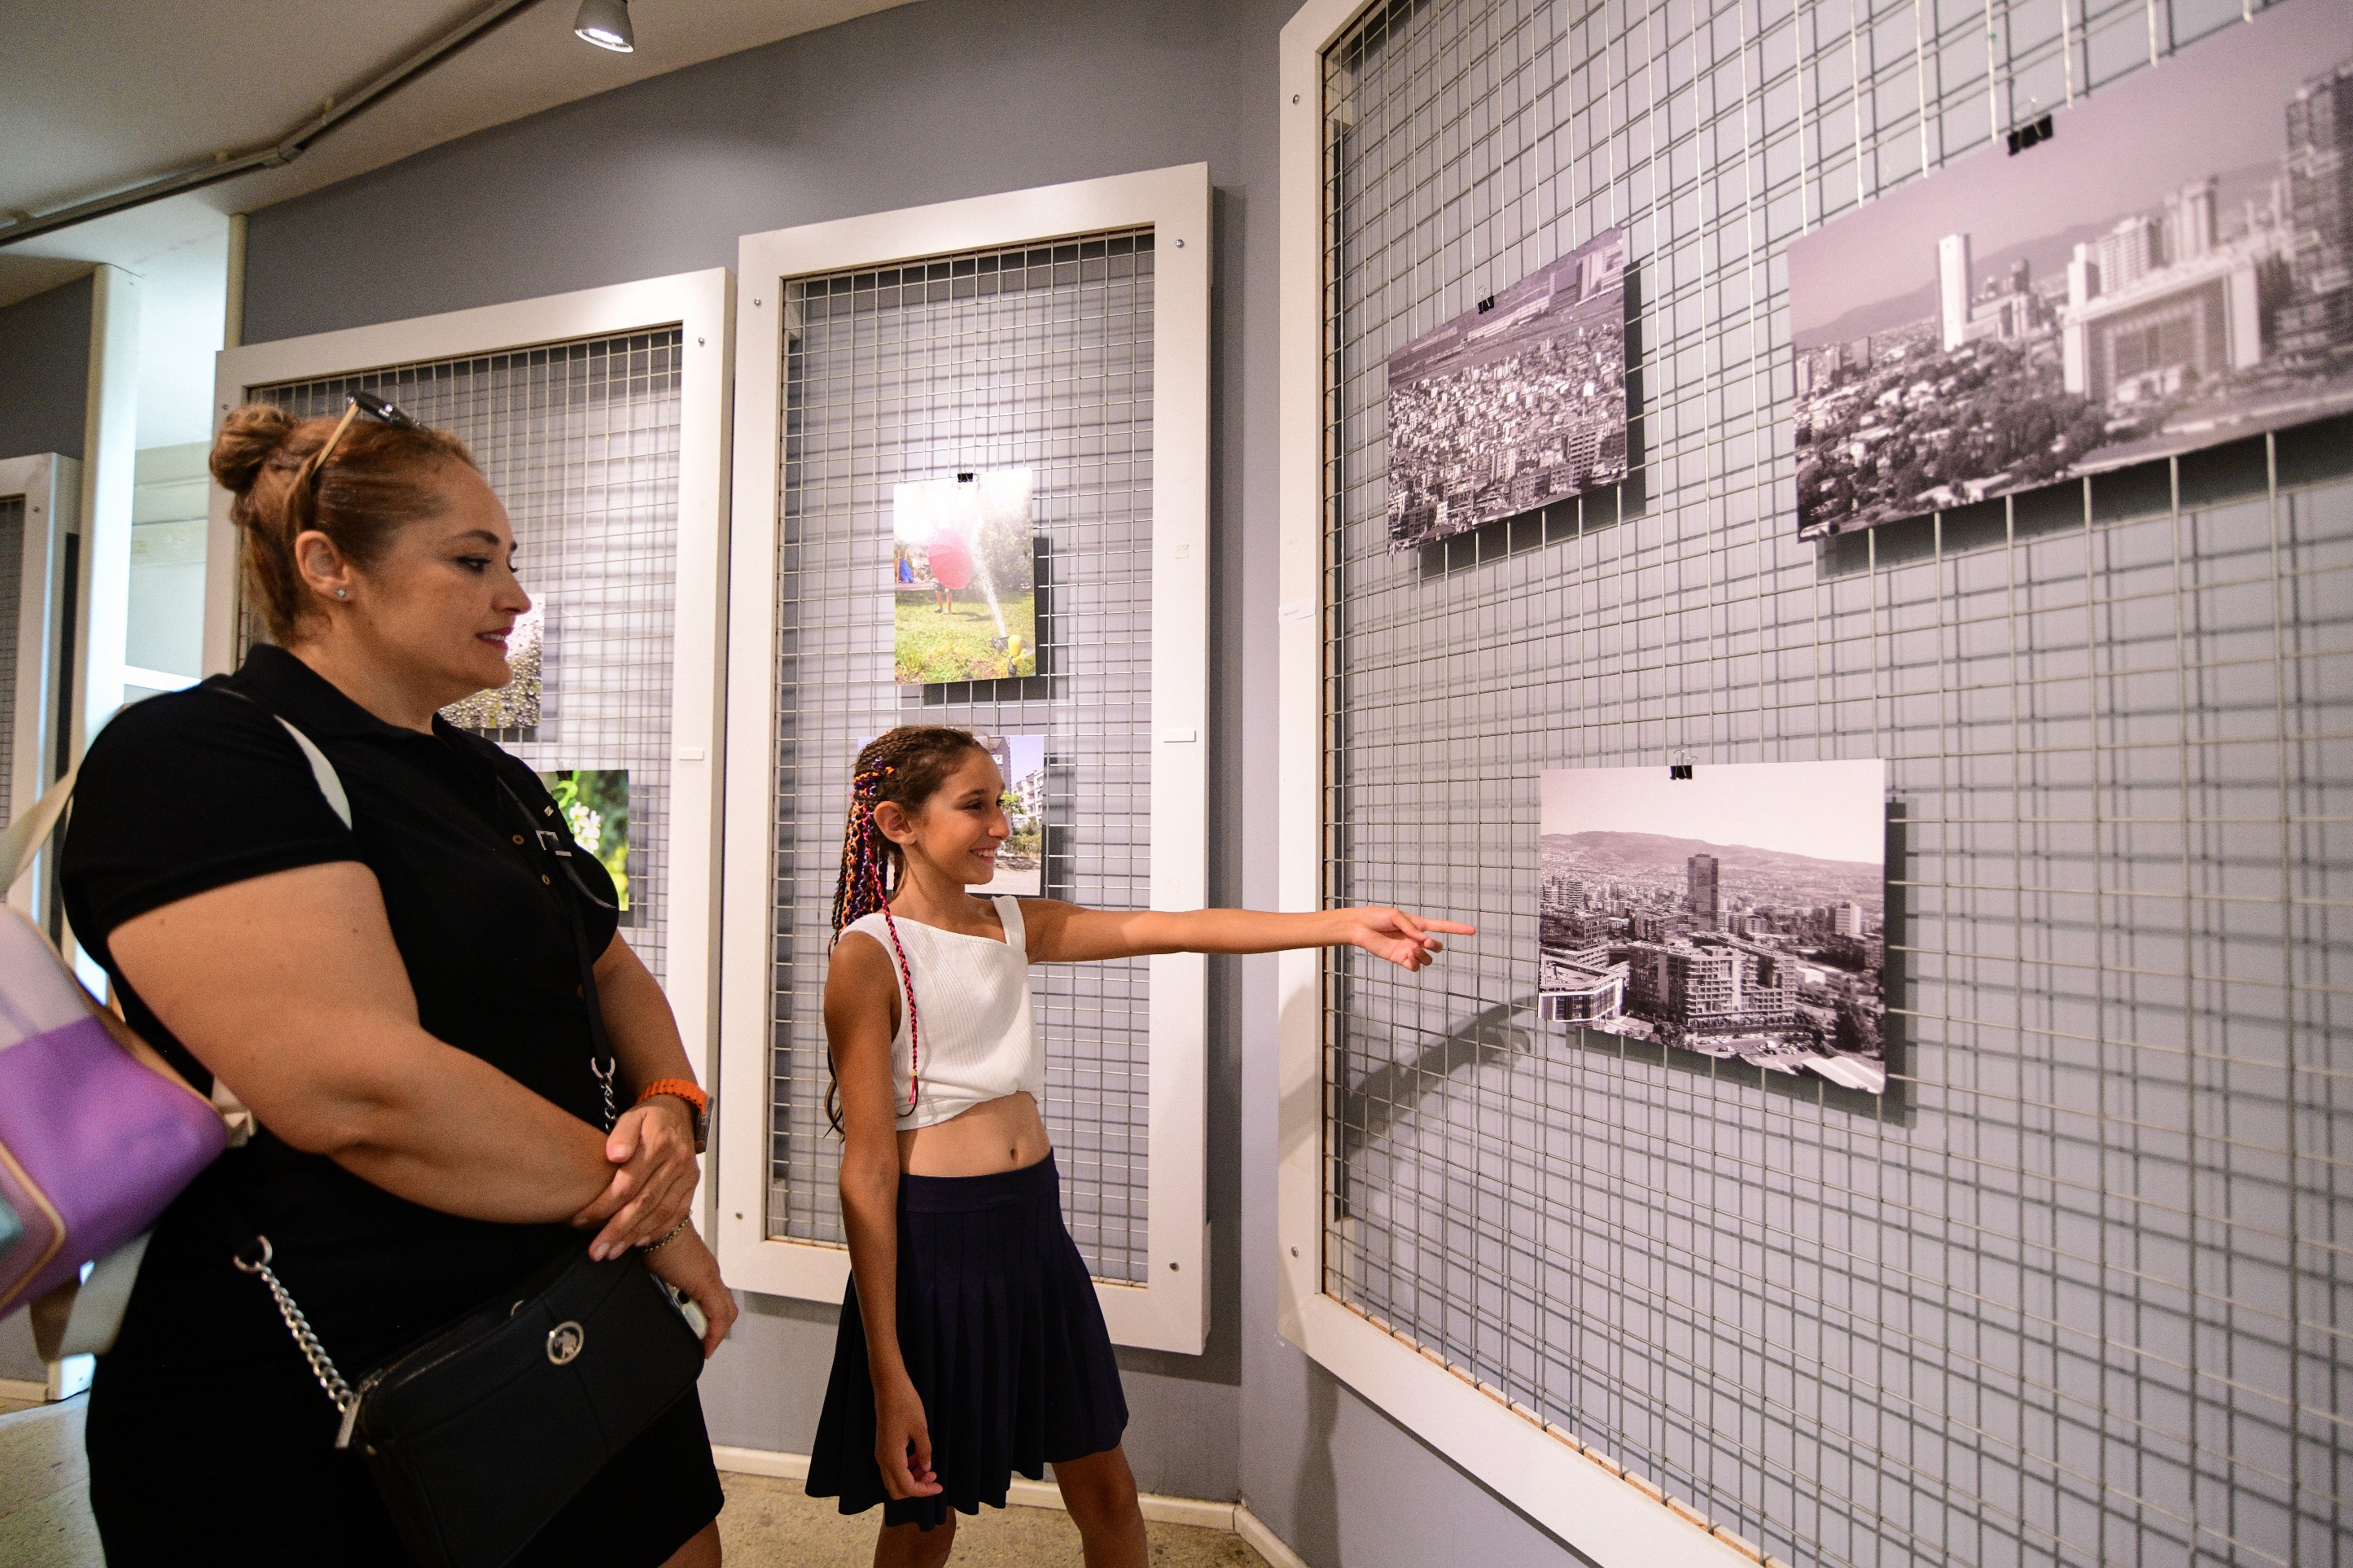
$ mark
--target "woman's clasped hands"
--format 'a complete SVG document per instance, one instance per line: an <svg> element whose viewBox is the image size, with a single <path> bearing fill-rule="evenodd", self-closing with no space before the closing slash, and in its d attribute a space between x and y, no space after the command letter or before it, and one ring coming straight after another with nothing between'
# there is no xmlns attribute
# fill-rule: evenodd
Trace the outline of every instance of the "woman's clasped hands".
<svg viewBox="0 0 2353 1568"><path fill-rule="evenodd" d="M692 1299L706 1320L705 1355L713 1354L739 1313L734 1299L723 1282L716 1259L690 1221L699 1174L691 1110L674 1097L659 1095L621 1114L606 1141L605 1154L615 1169L605 1191L569 1221L575 1228L598 1230L589 1251L598 1260L617 1257L631 1247L639 1247L649 1272Z"/></svg>

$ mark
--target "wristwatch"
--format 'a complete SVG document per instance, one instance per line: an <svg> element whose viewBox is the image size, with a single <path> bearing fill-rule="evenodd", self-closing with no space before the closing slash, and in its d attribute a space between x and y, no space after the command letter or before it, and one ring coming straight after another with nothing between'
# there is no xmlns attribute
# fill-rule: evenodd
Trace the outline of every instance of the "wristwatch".
<svg viewBox="0 0 2353 1568"><path fill-rule="evenodd" d="M705 1152L707 1145L708 1096L689 1079L658 1079L645 1087L635 1102L641 1105L649 1099L660 1096L674 1097L690 1109L695 1152L699 1154Z"/></svg>

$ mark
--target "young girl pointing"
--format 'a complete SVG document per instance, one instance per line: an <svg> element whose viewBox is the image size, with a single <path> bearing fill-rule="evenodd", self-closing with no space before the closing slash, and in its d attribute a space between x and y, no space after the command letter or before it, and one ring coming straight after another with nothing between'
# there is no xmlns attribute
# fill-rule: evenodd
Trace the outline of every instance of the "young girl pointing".
<svg viewBox="0 0 2353 1568"><path fill-rule="evenodd" d="M825 1015L844 1141L839 1192L853 1267L807 1488L852 1513L884 1505L877 1564L940 1564L953 1546L955 1511L1004 1505L1012 1471L1038 1479L1050 1462L1091 1568L1144 1568L1147 1550L1134 1480L1119 1444L1128 1414L1094 1285L1061 1219L1058 1174L1040 1111L1045 1073L1031 1022L1029 964L1175 952L1249 953L1345 943L1416 972L1442 950L1437 933L1471 933L1473 928L1376 907L1287 915L1221 909L1180 913L1093 911L1052 900L976 899L965 889L989 882L1010 826L999 802L1005 784L988 751L966 731L902 726L871 742L859 756L837 900Z"/></svg>

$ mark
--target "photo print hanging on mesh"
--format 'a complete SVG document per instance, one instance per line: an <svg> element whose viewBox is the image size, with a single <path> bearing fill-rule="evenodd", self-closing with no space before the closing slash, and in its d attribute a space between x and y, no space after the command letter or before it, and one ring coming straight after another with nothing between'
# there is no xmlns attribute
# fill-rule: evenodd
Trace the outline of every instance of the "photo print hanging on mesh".
<svg viewBox="0 0 2353 1568"><path fill-rule="evenodd" d="M541 772L540 777L565 816L573 839L605 868L616 888L622 926L633 926L641 923L641 906L631 898L629 874L630 798L628 771L621 769L566 769Z"/></svg>
<svg viewBox="0 0 2353 1568"><path fill-rule="evenodd" d="M1044 897L1046 839L1047 736L1040 734L995 734L975 731L975 736L997 764L1005 785L999 802L1008 817L1010 832L997 855L995 876L987 884L969 887L967 891L979 896ZM856 752L862 752L874 737L862 735L855 740Z"/></svg>
<svg viewBox="0 0 2353 1568"><path fill-rule="evenodd" d="M1392 354L1387 362L1388 397L1388 510L1389 549L1398 552L1624 479L1628 462L1625 326L1626 237L1615 227Z"/></svg>
<svg viewBox="0 0 2353 1568"><path fill-rule="evenodd" d="M1545 1018L1789 1075L1810 1072L1841 1087L1878 1095L1886 1089L1885 766L1881 760L1546 770L1540 782L1539 1014Z"/></svg>
<svg viewBox="0 0 2353 1568"><path fill-rule="evenodd" d="M1001 801L1011 832L997 852L996 875L988 884L970 890L985 896L1043 897L1045 889L1046 738L1043 734L981 735L1006 784Z"/></svg>
<svg viewBox="0 0 2353 1568"><path fill-rule="evenodd" d="M1955 508L2353 410L2353 8L2340 0L2291 0L2049 116L2031 145L1990 145L1791 242L1787 252L1795 374L1799 536L1812 539Z"/></svg>
<svg viewBox="0 0 2353 1568"><path fill-rule="evenodd" d="M1020 678L1037 674L1032 469L1022 468L961 471L938 479L896 484L892 493L892 575L895 682L903 686Z"/></svg>
<svg viewBox="0 0 2353 1568"><path fill-rule="evenodd" d="M440 710L441 716L452 724L500 742L533 741L541 720L544 644L544 598L540 598L515 623L510 635L506 656L511 676L508 685L474 695Z"/></svg>

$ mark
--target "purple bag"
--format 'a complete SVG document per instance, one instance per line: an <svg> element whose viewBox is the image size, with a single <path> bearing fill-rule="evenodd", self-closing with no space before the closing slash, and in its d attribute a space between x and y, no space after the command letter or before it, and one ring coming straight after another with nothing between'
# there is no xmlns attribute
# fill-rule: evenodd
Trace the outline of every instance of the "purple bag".
<svg viewBox="0 0 2353 1568"><path fill-rule="evenodd" d="M227 1146L228 1133L219 1112L120 1020L98 1008L42 932L15 909L0 913L0 1194L22 1224L22 1234L0 1253L0 1315L80 1279L83 1266L121 1253L134 1276L141 1237L181 1191ZM23 865L47 837L74 781L69 773L0 835L0 889L13 885ZM130 1280L123 1279L110 1305L117 1317ZM61 1325L71 1310L36 1315ZM96 1336L111 1344L111 1321Z"/></svg>
<svg viewBox="0 0 2353 1568"><path fill-rule="evenodd" d="M66 1022L29 1031L28 974L46 957L49 987L79 989L37 931L13 910L0 924L0 1190L26 1230L0 1261L0 1313L79 1278L81 1265L111 1254L145 1232L184 1187L227 1147L227 1131L216 1110L151 1053L135 1054L86 1003Z"/></svg>

